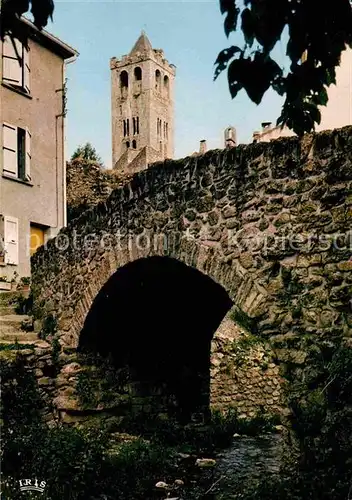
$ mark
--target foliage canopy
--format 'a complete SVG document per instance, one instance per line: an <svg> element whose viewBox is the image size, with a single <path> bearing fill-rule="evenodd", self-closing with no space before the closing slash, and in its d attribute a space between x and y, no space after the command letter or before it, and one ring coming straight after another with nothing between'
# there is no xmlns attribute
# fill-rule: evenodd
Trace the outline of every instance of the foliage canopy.
<svg viewBox="0 0 352 500"><path fill-rule="evenodd" d="M53 20L54 4L53 0L2 0L1 4L1 18L0 29L1 39L3 40L6 35L10 35L14 38L16 38L23 42L26 42L27 32L26 26L20 21L20 17L30 11L33 16L33 24L41 31L47 24L49 19Z"/></svg>
<svg viewBox="0 0 352 500"><path fill-rule="evenodd" d="M227 37L240 28L244 37L243 47L231 46L219 52L216 62L214 81L226 68L230 93L233 99L243 88L253 103L260 104L265 93L271 88L281 96L286 96L280 115L277 120L277 125L285 125L299 135L315 130L315 124L320 124L321 116L318 106L326 105L328 101L327 87L336 83L336 68L340 62L341 54L347 46L352 48L352 8L350 0L337 0L333 3L324 3L318 0L234 0L220 0L220 12L225 15L224 30ZM271 57L272 51L283 35L286 28L288 32L288 40L286 48L286 54L290 62L289 70L286 75L283 68Z"/></svg>
<svg viewBox="0 0 352 500"><path fill-rule="evenodd" d="M71 161L76 159L80 159L88 161L91 161L98 164L102 167L102 161L95 148L88 142L87 143L78 147L74 152L71 157Z"/></svg>

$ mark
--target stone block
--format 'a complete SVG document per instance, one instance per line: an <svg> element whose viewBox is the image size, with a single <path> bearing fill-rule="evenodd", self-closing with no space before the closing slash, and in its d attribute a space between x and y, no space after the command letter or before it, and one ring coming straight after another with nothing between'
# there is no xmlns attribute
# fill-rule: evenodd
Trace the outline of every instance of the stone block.
<svg viewBox="0 0 352 500"><path fill-rule="evenodd" d="M237 215L237 211L235 207L233 206L227 206L222 210L222 214L225 219L232 218L230 217L234 217Z"/></svg>
<svg viewBox="0 0 352 500"><path fill-rule="evenodd" d="M51 384L53 384L53 380L47 377L43 377L38 380L38 385L41 386L47 386Z"/></svg>

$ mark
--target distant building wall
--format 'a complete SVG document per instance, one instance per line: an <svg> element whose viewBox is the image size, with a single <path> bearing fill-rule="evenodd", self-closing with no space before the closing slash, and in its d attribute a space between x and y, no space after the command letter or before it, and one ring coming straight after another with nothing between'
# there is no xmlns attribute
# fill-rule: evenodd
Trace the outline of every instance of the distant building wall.
<svg viewBox="0 0 352 500"><path fill-rule="evenodd" d="M327 106L322 106L319 108L321 113L321 123L315 126L316 132L341 128L345 126L352 125L352 49L348 48L342 53L340 66L336 68L336 85L332 85L327 88L328 100ZM292 131L286 127L277 127L268 122L262 124L262 129L253 133L253 142L265 142L276 139L280 137L286 137L295 135Z"/></svg>
<svg viewBox="0 0 352 500"><path fill-rule="evenodd" d="M331 85L328 89L328 94L329 100L327 106L320 108L321 114L321 123L316 126L316 131L319 131L338 128L352 124L352 49L346 49L341 56L341 64L336 70L336 85Z"/></svg>

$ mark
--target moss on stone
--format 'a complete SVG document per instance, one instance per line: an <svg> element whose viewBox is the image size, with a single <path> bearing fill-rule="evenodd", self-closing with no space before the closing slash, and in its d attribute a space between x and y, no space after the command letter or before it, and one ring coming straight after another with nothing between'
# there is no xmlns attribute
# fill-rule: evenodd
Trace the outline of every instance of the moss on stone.
<svg viewBox="0 0 352 500"><path fill-rule="evenodd" d="M83 408L93 407L97 406L98 402L98 398L96 394L97 387L93 380L89 375L90 374L86 372L82 372L77 375L76 389L76 393L78 397L79 401Z"/></svg>
<svg viewBox="0 0 352 500"><path fill-rule="evenodd" d="M1 361L10 362L15 362L16 358L17 358L18 352L17 350L1 350L0 353L0 359Z"/></svg>
<svg viewBox="0 0 352 500"><path fill-rule="evenodd" d="M0 344L0 350L1 352L6 351L13 351L25 349L33 349L35 348L35 344L26 344L14 343L12 344Z"/></svg>
<svg viewBox="0 0 352 500"><path fill-rule="evenodd" d="M235 308L231 311L230 316L230 318L237 324L242 327L249 332L253 334L257 333L257 329L256 320L252 318L242 310L239 308Z"/></svg>
<svg viewBox="0 0 352 500"><path fill-rule="evenodd" d="M57 320L55 316L51 314L48 314L44 319L42 324L42 328L39 334L40 338L45 340L48 336L54 335L57 332L58 326Z"/></svg>

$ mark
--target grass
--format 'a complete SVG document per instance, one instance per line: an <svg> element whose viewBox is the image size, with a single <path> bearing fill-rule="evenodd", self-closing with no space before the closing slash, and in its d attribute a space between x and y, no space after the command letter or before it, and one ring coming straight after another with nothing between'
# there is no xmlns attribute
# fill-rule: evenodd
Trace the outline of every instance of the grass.
<svg viewBox="0 0 352 500"><path fill-rule="evenodd" d="M144 437L155 442L178 448L183 452L190 453L206 453L213 455L216 451L232 444L234 434L253 436L272 431L275 425L279 423L278 417L265 415L261 410L253 419L239 419L236 411L232 408L225 412L213 411L208 422L203 425L180 425L176 420L168 419L164 419L148 414L142 414L134 416L125 417L123 421L117 425L114 431L125 432Z"/></svg>

